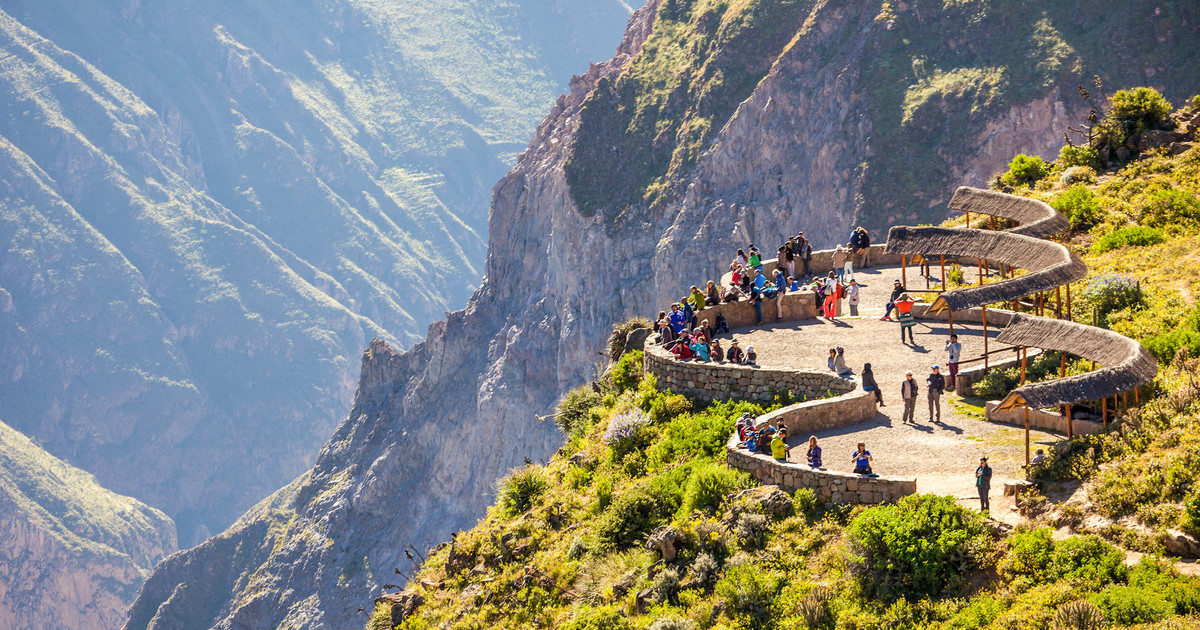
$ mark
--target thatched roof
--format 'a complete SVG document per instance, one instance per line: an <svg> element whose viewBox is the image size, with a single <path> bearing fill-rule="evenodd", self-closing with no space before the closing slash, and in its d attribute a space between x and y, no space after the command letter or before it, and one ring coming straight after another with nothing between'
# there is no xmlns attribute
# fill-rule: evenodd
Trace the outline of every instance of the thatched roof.
<svg viewBox="0 0 1200 630"><path fill-rule="evenodd" d="M991 215L1012 220L1018 223L1018 227L1007 231L1011 233L1043 238L1066 231L1070 226L1069 219L1045 203L1035 199L965 186L957 189L949 204L950 208L962 211Z"/></svg>
<svg viewBox="0 0 1200 630"><path fill-rule="evenodd" d="M942 294L930 307L936 313L948 309L955 311L1009 301L1050 289L1084 278L1087 272L1086 265L1063 245L1019 234L986 230L896 226L889 231L886 252L913 255L981 258L1028 270L1027 274L989 284L950 291Z"/></svg>
<svg viewBox="0 0 1200 630"><path fill-rule="evenodd" d="M1112 331L1063 320L1017 314L997 338L998 342L1065 352L1094 361L1104 367L1091 373L1022 386L1014 390L1001 402L1000 409L1014 408L1023 405L1036 408L1056 407L1060 405L1100 399L1132 389L1153 379L1157 372L1156 359L1137 342Z"/></svg>

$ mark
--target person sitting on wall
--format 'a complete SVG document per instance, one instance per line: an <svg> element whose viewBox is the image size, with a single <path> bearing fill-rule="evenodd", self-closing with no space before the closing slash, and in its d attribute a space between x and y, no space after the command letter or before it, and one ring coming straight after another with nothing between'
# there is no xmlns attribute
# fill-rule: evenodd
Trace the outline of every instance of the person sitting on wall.
<svg viewBox="0 0 1200 630"><path fill-rule="evenodd" d="M736 428L739 436L740 445L744 446L748 438L753 427L753 423L750 412L746 411L740 416L736 424Z"/></svg>
<svg viewBox="0 0 1200 630"><path fill-rule="evenodd" d="M726 356L727 360L731 363L740 365L745 363L745 356L743 350L740 348L737 340L732 340Z"/></svg>
<svg viewBox="0 0 1200 630"><path fill-rule="evenodd" d="M806 455L807 461L809 466L814 469L819 469L823 468L822 457L822 450L818 443L818 438L814 435L810 437L808 444L808 449Z"/></svg>
<svg viewBox="0 0 1200 630"><path fill-rule="evenodd" d="M874 475L870 464L873 460L870 451L866 450L864 442L857 443L857 449L850 460L855 463L854 473L859 474Z"/></svg>
<svg viewBox="0 0 1200 630"><path fill-rule="evenodd" d="M872 368L870 363L865 363L861 375L862 386L864 391L873 392L879 406L886 406L883 401L881 390L874 377Z"/></svg>
<svg viewBox="0 0 1200 630"><path fill-rule="evenodd" d="M781 429L775 433L775 435L770 444L772 457L778 462L786 463L788 453L786 444L784 431Z"/></svg>
<svg viewBox="0 0 1200 630"><path fill-rule="evenodd" d="M695 354L691 348L691 341L689 336L685 331L682 335L678 342L673 345L672 352L678 359L683 360L691 359Z"/></svg>
<svg viewBox="0 0 1200 630"><path fill-rule="evenodd" d="M892 293L888 303L886 305L884 315L879 319L882 321L886 321L891 319L891 312L895 306L895 303L901 295L905 294L906 290L902 284L900 279L895 279Z"/></svg>
<svg viewBox="0 0 1200 630"><path fill-rule="evenodd" d="M731 283L728 288L722 288L721 301L727 303L739 301L745 295L737 283Z"/></svg>
<svg viewBox="0 0 1200 630"><path fill-rule="evenodd" d="M834 360L834 371L840 376L844 376L852 374L852 370L847 366L844 355L844 348L840 346L836 348L836 354Z"/></svg>
<svg viewBox="0 0 1200 630"><path fill-rule="evenodd" d="M770 445L773 437L776 433L776 428L768 425L763 427L760 431L760 435L759 448L761 453L769 455L771 451Z"/></svg>
<svg viewBox="0 0 1200 630"><path fill-rule="evenodd" d="M699 336L702 337L705 343L711 343L711 342L715 336L713 327L709 323L708 319L703 319L694 332Z"/></svg>
<svg viewBox="0 0 1200 630"><path fill-rule="evenodd" d="M664 321L660 323L659 332L659 344L665 346L675 341L678 337L669 321Z"/></svg>
<svg viewBox="0 0 1200 630"><path fill-rule="evenodd" d="M754 346L748 346L746 350L746 357L745 364L750 365L757 365L757 357Z"/></svg>
<svg viewBox="0 0 1200 630"><path fill-rule="evenodd" d="M800 284L794 276L789 276L787 280L788 284L788 292L796 292L800 291Z"/></svg>
<svg viewBox="0 0 1200 630"><path fill-rule="evenodd" d="M696 318L695 311L687 297L684 297L680 302L681 306L680 310L682 311L684 318L686 330L690 331L696 326Z"/></svg>
<svg viewBox="0 0 1200 630"><path fill-rule="evenodd" d="M828 353L827 364L828 369L832 371L836 371L836 361L837 355L836 348L830 348Z"/></svg>
<svg viewBox="0 0 1200 630"><path fill-rule="evenodd" d="M705 362L711 361L708 346L706 341L701 335L697 335L692 338L692 341L690 347L696 358Z"/></svg>
<svg viewBox="0 0 1200 630"><path fill-rule="evenodd" d="M705 304L709 306L720 304L721 299L717 285L710 279L707 284L705 300Z"/></svg>
<svg viewBox="0 0 1200 630"><path fill-rule="evenodd" d="M724 361L724 352L718 339L714 339L710 345L710 356L713 361L720 362Z"/></svg>
<svg viewBox="0 0 1200 630"><path fill-rule="evenodd" d="M706 298L704 293L700 291L697 286L693 285L690 290L688 299L694 312L699 313L706 305Z"/></svg>
<svg viewBox="0 0 1200 630"><path fill-rule="evenodd" d="M749 264L749 260L744 250L739 248L736 255L735 259L732 264L736 264L740 268L745 268Z"/></svg>
<svg viewBox="0 0 1200 630"><path fill-rule="evenodd" d="M762 267L761 256L756 248L751 243L750 250L749 267L762 273Z"/></svg>

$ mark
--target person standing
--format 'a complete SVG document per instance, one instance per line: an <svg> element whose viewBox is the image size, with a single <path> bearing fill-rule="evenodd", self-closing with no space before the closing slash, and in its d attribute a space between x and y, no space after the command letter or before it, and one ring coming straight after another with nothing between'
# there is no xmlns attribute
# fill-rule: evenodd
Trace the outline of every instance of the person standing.
<svg viewBox="0 0 1200 630"><path fill-rule="evenodd" d="M854 277L854 259L857 252L857 248L853 246L848 246L844 263L843 281L847 282Z"/></svg>
<svg viewBox="0 0 1200 630"><path fill-rule="evenodd" d="M845 264L848 258L848 253L839 243L832 255L832 259L833 271L838 279L842 279L845 271Z"/></svg>
<svg viewBox="0 0 1200 630"><path fill-rule="evenodd" d="M782 301L787 289L787 284L785 275L782 270L776 269L774 277L774 283L776 290L776 302L777 312L776 321L783 320L783 310Z"/></svg>
<svg viewBox="0 0 1200 630"><path fill-rule="evenodd" d="M811 245L801 232L799 235L800 242L799 247L799 257L803 265L803 276L808 277L812 276L811 265L812 250Z"/></svg>
<svg viewBox="0 0 1200 630"><path fill-rule="evenodd" d="M961 351L961 345L958 341L958 336L955 334L951 334L949 339L944 348L948 354L948 388L952 390L956 390L956 379L958 372L958 368Z"/></svg>
<svg viewBox="0 0 1200 630"><path fill-rule="evenodd" d="M757 318L757 325L761 326L763 324L762 309L762 290L758 285L752 283L750 287L750 299L752 302ZM762 277L761 274L757 274L756 279Z"/></svg>
<svg viewBox="0 0 1200 630"><path fill-rule="evenodd" d="M895 302L895 307L897 311L900 324L901 338L903 344L906 330L907 331L909 342L915 345L914 335L912 330L915 325L915 319L912 313L912 309L915 302L907 293L900 296L900 300Z"/></svg>
<svg viewBox="0 0 1200 630"><path fill-rule="evenodd" d="M901 392L904 404L903 423L914 423L915 405L919 389L918 385L913 376L913 372L907 371L905 379L902 383Z"/></svg>
<svg viewBox="0 0 1200 630"><path fill-rule="evenodd" d="M933 365L931 374L927 378L927 397L929 409L930 422L941 423L940 415L941 411L940 398L945 388L945 381L944 376L940 373L938 365ZM936 412L936 422L935 419L935 410Z"/></svg>
<svg viewBox="0 0 1200 630"><path fill-rule="evenodd" d="M850 316L855 317L859 315L858 311L859 297L859 288L855 279L851 279L846 289L847 301L850 312Z"/></svg>
<svg viewBox="0 0 1200 630"><path fill-rule="evenodd" d="M981 504L981 512L990 512L989 493L992 474L992 470L988 464L988 458L985 456L980 458L980 463L976 471L976 484Z"/></svg>
<svg viewBox="0 0 1200 630"><path fill-rule="evenodd" d="M785 247L783 253L783 259L787 277L791 277L795 276L795 256L791 241L789 241L788 246Z"/></svg>
<svg viewBox="0 0 1200 630"><path fill-rule="evenodd" d="M859 265L862 268L870 268L870 246L871 246L869 234L863 227L859 227L858 230L860 238L859 242L859 246L862 252Z"/></svg>
<svg viewBox="0 0 1200 630"><path fill-rule="evenodd" d="M837 313L838 289L838 283L835 277L835 271L830 271L824 283L823 291L824 299L823 311L827 319L832 320L836 317Z"/></svg>

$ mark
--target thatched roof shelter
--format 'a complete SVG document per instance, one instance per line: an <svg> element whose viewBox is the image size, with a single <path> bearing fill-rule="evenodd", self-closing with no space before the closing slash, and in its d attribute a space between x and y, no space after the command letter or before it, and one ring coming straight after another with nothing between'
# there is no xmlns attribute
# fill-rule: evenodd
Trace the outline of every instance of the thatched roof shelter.
<svg viewBox="0 0 1200 630"><path fill-rule="evenodd" d="M948 309L955 311L1008 301L1051 289L1084 278L1087 272L1085 263L1061 244L1019 234L986 230L896 226L889 231L886 250L890 253L931 256L936 255L977 258L999 262L1029 271L1029 273L990 284L944 292L931 306L931 311L937 313Z"/></svg>
<svg viewBox="0 0 1200 630"><path fill-rule="evenodd" d="M956 210L979 213L1014 220L1019 226L1007 231L1010 233L1042 238L1063 232L1070 228L1070 220L1044 202L1031 198L964 186L957 189L948 206Z"/></svg>
<svg viewBox="0 0 1200 630"><path fill-rule="evenodd" d="M1061 351L1082 357L1100 364L1103 368L1086 374L1026 385L1015 389L1000 404L1000 409L1016 408L1024 405L1035 408L1045 408L1084 401L1097 400L1132 389L1153 379L1158 371L1155 358L1136 341L1112 331L1068 321L1020 314L1016 314L996 339L1001 343Z"/></svg>

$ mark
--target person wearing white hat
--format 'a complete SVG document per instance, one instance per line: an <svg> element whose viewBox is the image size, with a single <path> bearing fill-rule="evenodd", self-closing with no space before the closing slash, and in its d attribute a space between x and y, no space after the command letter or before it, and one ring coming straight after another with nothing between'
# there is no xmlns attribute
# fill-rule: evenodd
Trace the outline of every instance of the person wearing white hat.
<svg viewBox="0 0 1200 630"><path fill-rule="evenodd" d="M757 364L757 357L754 346L748 346L746 350L746 364L755 365Z"/></svg>

